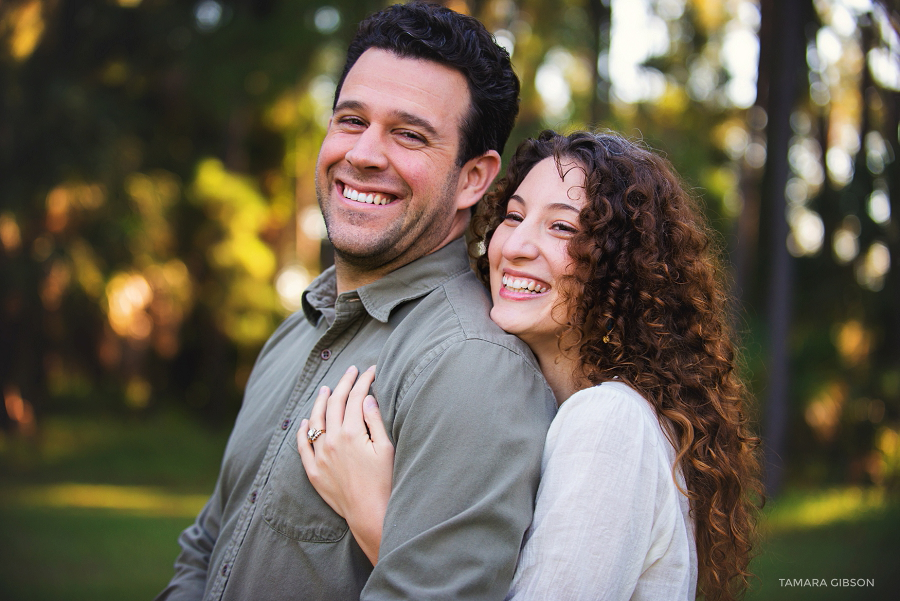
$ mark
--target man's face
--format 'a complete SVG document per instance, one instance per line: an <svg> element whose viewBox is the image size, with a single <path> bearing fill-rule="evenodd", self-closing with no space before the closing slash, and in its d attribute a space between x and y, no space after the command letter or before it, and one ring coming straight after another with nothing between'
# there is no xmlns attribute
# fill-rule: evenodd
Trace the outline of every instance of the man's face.
<svg viewBox="0 0 900 601"><path fill-rule="evenodd" d="M471 102L466 81L460 72L432 61L403 58L384 50L373 48L363 52L346 77L317 160L316 179L317 194L338 264L383 275L437 249L458 233L451 233L465 211L459 206L460 168L456 163L460 145L461 123Z"/></svg>

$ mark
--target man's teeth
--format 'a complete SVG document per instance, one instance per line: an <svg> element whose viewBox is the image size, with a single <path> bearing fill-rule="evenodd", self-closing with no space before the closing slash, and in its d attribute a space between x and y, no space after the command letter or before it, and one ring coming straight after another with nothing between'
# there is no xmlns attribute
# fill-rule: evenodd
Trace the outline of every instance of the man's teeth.
<svg viewBox="0 0 900 601"><path fill-rule="evenodd" d="M374 194L370 193L362 193L345 185L343 190L343 194L346 198L363 203L379 205L385 205L390 202L390 198L381 195L377 193Z"/></svg>
<svg viewBox="0 0 900 601"><path fill-rule="evenodd" d="M533 280L522 278L515 278L511 276L504 275L502 278L502 283L504 287L513 291L520 292L528 292L535 294L546 292L549 289L540 285Z"/></svg>

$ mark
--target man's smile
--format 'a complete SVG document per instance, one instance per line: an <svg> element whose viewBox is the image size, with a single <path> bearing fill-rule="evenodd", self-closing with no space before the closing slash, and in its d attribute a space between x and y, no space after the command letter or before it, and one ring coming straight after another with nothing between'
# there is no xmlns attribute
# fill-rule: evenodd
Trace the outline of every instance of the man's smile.
<svg viewBox="0 0 900 601"><path fill-rule="evenodd" d="M393 196L385 193L375 192L361 192L345 184L343 186L343 196L348 199L361 203L379 205L385 205L390 203L397 198Z"/></svg>

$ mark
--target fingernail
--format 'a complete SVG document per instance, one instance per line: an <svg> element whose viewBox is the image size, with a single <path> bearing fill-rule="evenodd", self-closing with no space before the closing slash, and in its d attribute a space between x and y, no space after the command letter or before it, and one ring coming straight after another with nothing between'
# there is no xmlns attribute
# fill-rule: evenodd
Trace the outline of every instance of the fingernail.
<svg viewBox="0 0 900 601"><path fill-rule="evenodd" d="M328 394L329 392L329 388L326 386L322 386L320 389L319 394Z"/></svg>
<svg viewBox="0 0 900 601"><path fill-rule="evenodd" d="M373 365L369 367L367 371L373 371L377 368L375 367L377 366Z"/></svg>
<svg viewBox="0 0 900 601"><path fill-rule="evenodd" d="M356 370L356 367L354 366L350 366L345 373L348 373L354 370Z"/></svg>
<svg viewBox="0 0 900 601"><path fill-rule="evenodd" d="M364 409L373 409L378 407L377 402L375 398L371 395L367 395L364 400Z"/></svg>
<svg viewBox="0 0 900 601"><path fill-rule="evenodd" d="M300 423L300 431L305 430L308 424L308 420L306 419L302 419Z"/></svg>

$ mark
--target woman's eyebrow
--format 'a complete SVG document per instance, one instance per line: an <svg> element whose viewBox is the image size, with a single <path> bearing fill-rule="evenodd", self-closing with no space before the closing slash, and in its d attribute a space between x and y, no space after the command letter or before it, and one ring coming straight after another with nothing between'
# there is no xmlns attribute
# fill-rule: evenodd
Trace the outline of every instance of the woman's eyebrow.
<svg viewBox="0 0 900 601"><path fill-rule="evenodd" d="M548 209L559 210L567 210L575 212L580 214L580 209L567 203L560 203L552 203L546 206ZM510 195L510 201L514 200L522 204L526 204L523 198L517 194Z"/></svg>
<svg viewBox="0 0 900 601"><path fill-rule="evenodd" d="M564 203L553 203L547 206L551 209L567 210L575 212L580 214L580 209L568 204Z"/></svg>

